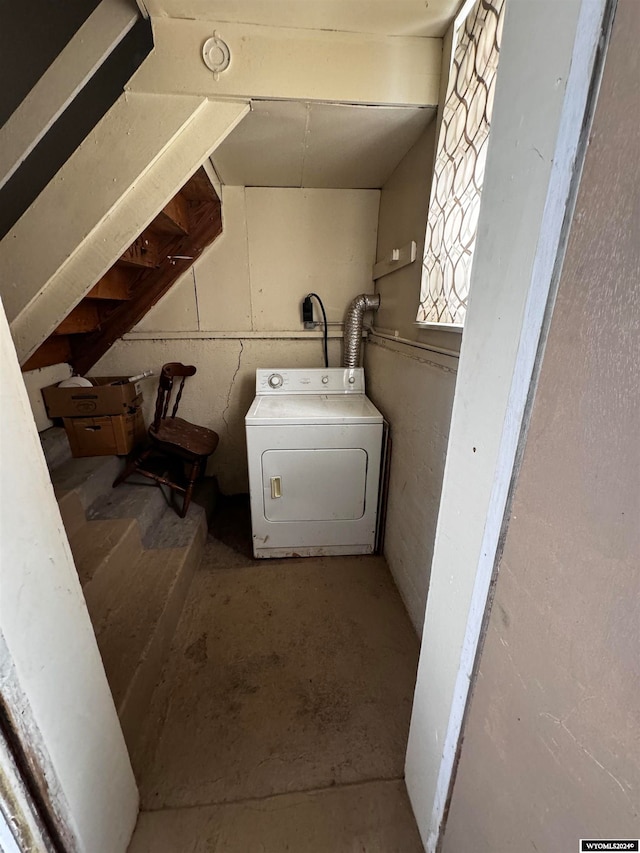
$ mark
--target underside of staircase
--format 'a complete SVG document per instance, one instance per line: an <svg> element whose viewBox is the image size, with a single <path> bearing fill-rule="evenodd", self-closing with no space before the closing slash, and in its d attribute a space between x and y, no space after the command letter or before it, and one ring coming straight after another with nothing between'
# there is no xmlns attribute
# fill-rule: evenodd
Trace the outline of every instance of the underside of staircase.
<svg viewBox="0 0 640 853"><path fill-rule="evenodd" d="M158 682L192 578L201 556L207 533L207 517L215 502L215 481L204 481L185 519L180 519L169 505L163 490L148 481L138 484L124 484L117 489L110 487L124 462L118 457L71 458L65 431L59 428L52 428L40 434L56 495L110 687L135 771L153 740L154 733L145 728L146 714L154 690Z"/></svg>
<svg viewBox="0 0 640 853"><path fill-rule="evenodd" d="M75 373L84 374L106 353L113 343L133 328L194 262L205 248L213 242L222 230L221 202L204 169L200 168L133 242L115 263L22 366L23 372L63 362L70 363Z"/></svg>

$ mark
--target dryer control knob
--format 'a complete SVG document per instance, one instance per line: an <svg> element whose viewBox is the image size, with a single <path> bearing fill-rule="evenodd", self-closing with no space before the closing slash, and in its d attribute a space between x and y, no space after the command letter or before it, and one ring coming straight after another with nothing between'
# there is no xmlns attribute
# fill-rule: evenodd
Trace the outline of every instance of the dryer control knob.
<svg viewBox="0 0 640 853"><path fill-rule="evenodd" d="M268 383L271 388L276 389L282 386L283 382L283 377L279 374L275 373L268 376Z"/></svg>
<svg viewBox="0 0 640 853"><path fill-rule="evenodd" d="M329 377L327 375L323 375L321 380L323 384L327 385L329 381Z"/></svg>
<svg viewBox="0 0 640 853"><path fill-rule="evenodd" d="M348 380L349 384L354 384L355 382L355 378L354 376L350 376Z"/></svg>

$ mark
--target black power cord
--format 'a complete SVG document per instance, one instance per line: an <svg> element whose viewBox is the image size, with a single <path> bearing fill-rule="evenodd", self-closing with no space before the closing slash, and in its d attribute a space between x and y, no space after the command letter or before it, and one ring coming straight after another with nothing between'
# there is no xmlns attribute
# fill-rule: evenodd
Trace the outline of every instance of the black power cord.
<svg viewBox="0 0 640 853"><path fill-rule="evenodd" d="M325 367L329 367L328 356L328 334L327 319L325 309L322 300L317 294L312 292L307 295L306 299L315 298L319 304L323 317L324 334L323 337L324 355Z"/></svg>

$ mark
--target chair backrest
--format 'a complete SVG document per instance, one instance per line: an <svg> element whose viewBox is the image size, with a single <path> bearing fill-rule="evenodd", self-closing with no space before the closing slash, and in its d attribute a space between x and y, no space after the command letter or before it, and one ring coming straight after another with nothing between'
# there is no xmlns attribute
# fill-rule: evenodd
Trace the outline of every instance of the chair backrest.
<svg viewBox="0 0 640 853"><path fill-rule="evenodd" d="M158 431L161 420L167 417L171 397L175 378L182 378L170 417L175 418L180 404L186 377L193 376L196 372L195 366L173 362L165 364L162 368L160 375L153 425L152 430Z"/></svg>

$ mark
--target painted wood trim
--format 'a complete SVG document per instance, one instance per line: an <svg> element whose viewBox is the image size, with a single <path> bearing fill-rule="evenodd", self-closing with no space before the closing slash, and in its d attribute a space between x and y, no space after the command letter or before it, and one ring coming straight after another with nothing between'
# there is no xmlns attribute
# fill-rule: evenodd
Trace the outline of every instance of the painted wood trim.
<svg viewBox="0 0 640 853"><path fill-rule="evenodd" d="M155 48L132 78L128 87L131 91L185 94L197 93L219 98L276 98L384 105L437 106L441 69L442 39L422 38L305 30L167 18L152 18ZM202 46L215 30L230 48L231 65L216 78L202 60Z"/></svg>
<svg viewBox="0 0 640 853"><path fill-rule="evenodd" d="M403 354L418 360L422 360L421 351L437 354L445 357L445 363L457 372L459 357L459 352L441 347L403 338L374 329L369 330L369 339L370 343L381 346L386 349Z"/></svg>
<svg viewBox="0 0 640 853"><path fill-rule="evenodd" d="M606 0L573 0L556 23L551 50L547 19L535 4L507 4L503 43L472 280L472 291L462 347L438 523L406 764L406 785L427 853L435 853L439 845L489 591L500 540L543 320L557 264L561 265L564 215L567 209ZM546 67L532 85L530 69L538 65L541 43L546 51ZM512 107L525 86L528 92L526 106Z"/></svg>
<svg viewBox="0 0 640 853"><path fill-rule="evenodd" d="M323 332L314 330L304 331L255 331L251 330L215 331L163 331L133 331L122 336L125 341L146 340L220 340L228 339L235 340L253 339L251 340L292 340L323 339ZM328 330L328 338L340 340L343 336L343 330L337 331ZM363 338L366 338L367 333L363 331Z"/></svg>
<svg viewBox="0 0 640 853"><path fill-rule="evenodd" d="M103 0L84 23L0 130L0 188L4 185L45 135L57 119L104 61L132 28L138 19L138 13L127 0Z"/></svg>
<svg viewBox="0 0 640 853"><path fill-rule="evenodd" d="M10 488L2 489L0 583L0 672L4 705L34 775L63 843L60 847L69 853L111 853L125 850L134 828L139 806L137 787L67 539L5 315L0 306L0 360L3 378L3 405L0 409L2 437L0 449L3 480Z"/></svg>
<svg viewBox="0 0 640 853"><path fill-rule="evenodd" d="M415 241L410 241L409 243L397 249L393 249L388 257L379 261L374 264L372 278L376 280L400 269L412 263L416 260L417 252L417 245Z"/></svg>
<svg viewBox="0 0 640 853"><path fill-rule="evenodd" d="M243 0L239 3L226 0L143 0L150 17L186 18L200 20L221 20L256 24L260 26L283 27L401 36L409 33L418 37L439 37L443 35L460 4L460 0L437 0L426 5L426 0L408 0L385 2L366 0L349 0L343 3L336 0L278 0Z"/></svg>

